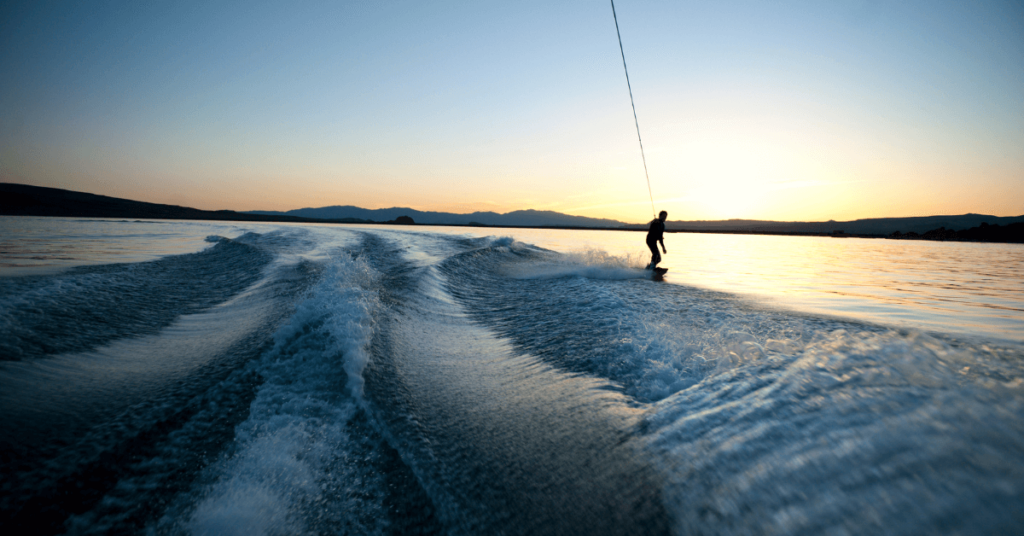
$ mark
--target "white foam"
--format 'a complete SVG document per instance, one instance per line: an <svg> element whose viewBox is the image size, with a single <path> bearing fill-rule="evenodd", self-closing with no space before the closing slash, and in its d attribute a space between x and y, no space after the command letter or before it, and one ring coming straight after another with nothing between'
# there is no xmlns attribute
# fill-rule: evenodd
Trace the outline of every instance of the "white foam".
<svg viewBox="0 0 1024 536"><path fill-rule="evenodd" d="M511 248L516 243L515 239L511 236L502 236L504 237L489 238L488 247L506 247Z"/></svg>
<svg viewBox="0 0 1024 536"><path fill-rule="evenodd" d="M613 280L641 279L650 277L650 273L642 268L643 262L639 256L616 256L600 250L585 250L548 256L544 261L512 265L505 270L508 276L518 279L553 279L569 277L579 277L589 279Z"/></svg>
<svg viewBox="0 0 1024 536"><path fill-rule="evenodd" d="M367 349L373 330L373 310L379 305L375 293L367 289L375 276L371 268L359 261L341 257L334 260L306 300L299 305L289 324L274 335L275 345L253 367L264 379L251 406L249 418L237 427L233 455L211 467L216 482L200 492L201 497L185 525L194 534L237 534L242 535L300 533L306 530L302 508L317 505L316 510L344 516L348 508L359 508L361 516L374 505L345 503L346 493L324 496L324 490L342 488L347 478L358 482L361 489L372 490L376 484L374 474L361 474L358 465L337 462L345 458L348 441L347 425L362 401L363 383L362 373L369 359ZM340 395L342 381L351 396Z"/></svg>
<svg viewBox="0 0 1024 536"><path fill-rule="evenodd" d="M260 434L231 462L229 479L218 483L194 511L189 527L195 535L254 535L288 533L298 533L302 531L301 519L289 515L292 508L302 496L316 493L318 489L316 470L324 461L326 444L322 441L315 441L309 428L302 423L290 422L282 428ZM337 441L344 441L344 436L332 438ZM274 419L278 421L287 421L292 419ZM334 430L334 437L341 430Z"/></svg>
<svg viewBox="0 0 1024 536"><path fill-rule="evenodd" d="M984 532L1000 532L1007 520L1000 503L1020 494L1020 485L1005 486L1021 475L1019 456L1024 434L1018 422L1024 391L1020 386L1020 365L980 349L953 345L924 333L836 326L815 326L802 337L769 339L742 331L716 335L711 368L700 382L658 402L649 417L652 443L671 477L666 489L666 504L675 515L679 533L764 534L819 533L912 533L941 531L948 519L957 519Z"/></svg>

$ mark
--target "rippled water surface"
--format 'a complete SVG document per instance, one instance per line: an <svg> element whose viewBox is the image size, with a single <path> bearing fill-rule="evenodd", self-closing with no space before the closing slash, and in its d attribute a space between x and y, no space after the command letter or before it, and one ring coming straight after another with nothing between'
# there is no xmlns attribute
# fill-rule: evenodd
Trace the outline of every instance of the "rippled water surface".
<svg viewBox="0 0 1024 536"><path fill-rule="evenodd" d="M22 533L287 534L835 534L1013 533L1024 523L1024 250L1018 245L668 233L664 280L651 280L642 233L458 228L0 218L0 525Z"/></svg>
<svg viewBox="0 0 1024 536"><path fill-rule="evenodd" d="M790 236L669 233L665 242L669 251L660 265L671 270L665 282L707 288L747 296L769 304L887 324L966 334L982 334L1024 342L1024 248L1017 244L1000 244ZM528 242L565 252L589 249L640 259L645 262L649 255L638 233L601 231L597 232L515 230L507 234Z"/></svg>

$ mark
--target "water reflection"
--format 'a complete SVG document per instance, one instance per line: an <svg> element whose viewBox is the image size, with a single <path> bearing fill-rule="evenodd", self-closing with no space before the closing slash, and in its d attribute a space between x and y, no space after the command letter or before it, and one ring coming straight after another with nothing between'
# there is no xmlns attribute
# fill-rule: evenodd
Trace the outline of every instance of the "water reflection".
<svg viewBox="0 0 1024 536"><path fill-rule="evenodd" d="M1014 244L905 241L871 239L789 236L671 233L665 235L668 252L660 266L670 269L665 282L702 287L747 296L762 303L804 311L859 319L869 322L965 335L984 335L1024 342L1024 247ZM585 249L598 249L642 259L648 255L643 232L536 230L492 230L539 246L563 252ZM466 229L449 229L441 232L466 232Z"/></svg>

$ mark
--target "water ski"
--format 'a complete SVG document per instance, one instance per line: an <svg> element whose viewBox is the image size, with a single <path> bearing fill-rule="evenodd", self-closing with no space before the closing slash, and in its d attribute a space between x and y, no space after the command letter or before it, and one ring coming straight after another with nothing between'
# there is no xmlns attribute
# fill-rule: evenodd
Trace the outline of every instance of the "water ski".
<svg viewBox="0 0 1024 536"><path fill-rule="evenodd" d="M660 276L665 274L668 270L667 268L654 267L652 271L655 276Z"/></svg>

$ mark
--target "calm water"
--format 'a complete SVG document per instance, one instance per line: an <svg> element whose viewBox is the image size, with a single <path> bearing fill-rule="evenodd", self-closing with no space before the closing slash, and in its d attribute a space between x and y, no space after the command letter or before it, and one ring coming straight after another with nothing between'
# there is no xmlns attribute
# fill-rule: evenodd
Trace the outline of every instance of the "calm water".
<svg viewBox="0 0 1024 536"><path fill-rule="evenodd" d="M1010 533L1024 521L1024 247L1013 245L697 234L667 234L664 281L654 281L639 267L648 261L642 233L187 222L141 222L0 217L0 525L38 533L301 534L623 534Z"/></svg>

